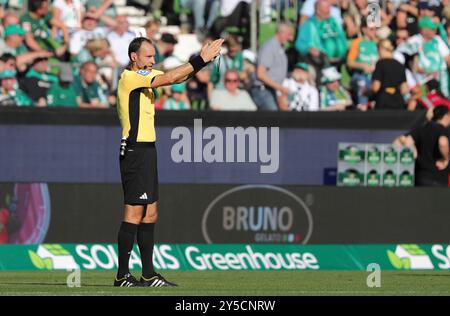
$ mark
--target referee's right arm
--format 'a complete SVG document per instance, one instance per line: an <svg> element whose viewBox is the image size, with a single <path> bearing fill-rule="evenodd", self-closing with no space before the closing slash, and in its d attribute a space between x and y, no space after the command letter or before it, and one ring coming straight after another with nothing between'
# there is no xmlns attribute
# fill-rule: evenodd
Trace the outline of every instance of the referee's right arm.
<svg viewBox="0 0 450 316"><path fill-rule="evenodd" d="M199 55L195 57L188 63L184 64L169 71L163 74L155 76L151 84L151 88L154 88L180 83L190 78L194 74L204 67L208 63L220 54L221 45L225 41L222 39L218 39L209 44L205 44L202 49Z"/></svg>

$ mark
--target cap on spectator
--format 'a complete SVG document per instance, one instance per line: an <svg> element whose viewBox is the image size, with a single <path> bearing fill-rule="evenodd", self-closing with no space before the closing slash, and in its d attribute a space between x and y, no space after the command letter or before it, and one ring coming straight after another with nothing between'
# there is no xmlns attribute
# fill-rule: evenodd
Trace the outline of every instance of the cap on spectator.
<svg viewBox="0 0 450 316"><path fill-rule="evenodd" d="M71 67L69 63L61 63L60 66L59 78L61 82L70 82L74 80L73 75Z"/></svg>
<svg viewBox="0 0 450 316"><path fill-rule="evenodd" d="M429 0L421 0L420 2L419 0L418 9L421 10L428 10L433 11L437 16L440 7L441 5L440 0L435 1Z"/></svg>
<svg viewBox="0 0 450 316"><path fill-rule="evenodd" d="M163 33L160 40L163 42L171 44L175 44L174 45L178 43L177 39L170 33Z"/></svg>
<svg viewBox="0 0 450 316"><path fill-rule="evenodd" d="M301 62L299 62L294 65L294 69L297 68L305 70L305 71L309 71L309 66L308 64Z"/></svg>
<svg viewBox="0 0 450 316"><path fill-rule="evenodd" d="M419 19L419 28L422 29L427 28L432 30L436 30L438 28L438 24L433 21L430 16L426 16Z"/></svg>
<svg viewBox="0 0 450 316"><path fill-rule="evenodd" d="M321 79L322 83L329 83L338 80L340 80L342 76L341 75L334 66L329 66L331 67L324 68L322 71L322 77Z"/></svg>
<svg viewBox="0 0 450 316"><path fill-rule="evenodd" d="M20 25L14 24L12 25L8 25L5 29L5 37L7 37L13 35L17 35L24 36L25 34L25 32Z"/></svg>
<svg viewBox="0 0 450 316"><path fill-rule="evenodd" d="M175 92L181 93L185 92L186 88L186 84L184 83L178 83L180 84L175 84L171 86L171 91L177 93Z"/></svg>
<svg viewBox="0 0 450 316"><path fill-rule="evenodd" d="M0 73L0 80L8 78L12 78L16 77L16 71L7 69L8 70L5 70L1 72Z"/></svg>
<svg viewBox="0 0 450 316"><path fill-rule="evenodd" d="M430 4L429 6L428 0L422 0L420 1L419 1L418 5L418 9L428 9L430 8Z"/></svg>

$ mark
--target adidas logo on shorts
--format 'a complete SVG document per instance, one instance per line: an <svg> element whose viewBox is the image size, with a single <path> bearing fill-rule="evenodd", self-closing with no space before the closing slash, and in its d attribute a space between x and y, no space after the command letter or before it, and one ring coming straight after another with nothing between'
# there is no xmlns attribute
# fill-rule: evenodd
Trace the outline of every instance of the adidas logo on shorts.
<svg viewBox="0 0 450 316"><path fill-rule="evenodd" d="M141 199L146 199L144 200L148 199L147 194L145 193L143 194L138 198Z"/></svg>

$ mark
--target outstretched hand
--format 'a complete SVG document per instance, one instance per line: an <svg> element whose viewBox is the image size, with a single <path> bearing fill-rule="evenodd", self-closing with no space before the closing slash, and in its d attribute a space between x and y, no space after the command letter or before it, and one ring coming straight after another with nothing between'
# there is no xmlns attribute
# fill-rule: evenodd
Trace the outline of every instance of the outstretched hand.
<svg viewBox="0 0 450 316"><path fill-rule="evenodd" d="M200 55L205 63L207 63L211 61L215 58L220 55L221 47L224 41L224 39L218 39L216 40L208 43L203 46L201 50Z"/></svg>

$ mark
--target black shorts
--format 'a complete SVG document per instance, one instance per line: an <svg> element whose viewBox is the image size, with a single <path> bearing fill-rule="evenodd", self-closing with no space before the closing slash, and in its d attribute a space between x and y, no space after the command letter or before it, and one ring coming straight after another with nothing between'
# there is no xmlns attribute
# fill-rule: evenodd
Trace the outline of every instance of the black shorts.
<svg viewBox="0 0 450 316"><path fill-rule="evenodd" d="M120 156L120 168L122 184L124 195L124 204L137 205L141 204L143 205L152 203L158 200L158 185L157 162L157 156L155 144L154 142L141 142L128 145L124 156Z"/></svg>

